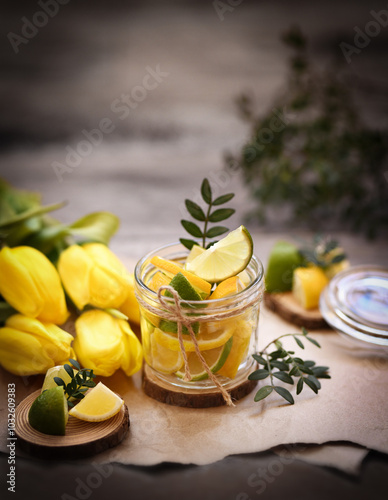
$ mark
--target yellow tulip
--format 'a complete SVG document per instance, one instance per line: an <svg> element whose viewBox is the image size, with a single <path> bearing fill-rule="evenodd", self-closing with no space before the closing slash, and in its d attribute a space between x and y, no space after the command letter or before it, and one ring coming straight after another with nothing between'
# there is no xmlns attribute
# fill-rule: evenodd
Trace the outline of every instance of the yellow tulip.
<svg viewBox="0 0 388 500"><path fill-rule="evenodd" d="M82 314L75 322L76 332L76 337L74 343L74 349L78 359L83 366L94 370L95 375L110 376L117 370L121 368L129 377L140 369L142 365L143 355L141 343L131 329L127 321L122 319L119 319L102 310L90 310Z"/></svg>
<svg viewBox="0 0 388 500"><path fill-rule="evenodd" d="M44 254L34 248L25 246L11 248L5 247L0 251L0 293L11 306L24 315L45 322L59 324L63 324L69 315L66 305L65 296L57 270Z"/></svg>
<svg viewBox="0 0 388 500"><path fill-rule="evenodd" d="M127 316L130 322L133 322L140 325L140 315L139 306L135 294L135 279L133 274L128 275L128 293L127 298L123 304L118 309Z"/></svg>
<svg viewBox="0 0 388 500"><path fill-rule="evenodd" d="M74 358L75 354L71 346L74 337L54 324L40 322L39 320L27 317L20 314L16 314L8 318L4 327L0 328L0 364L8 371L16 375L25 376L39 374L44 374L50 368L57 365L66 363L69 358Z"/></svg>
<svg viewBox="0 0 388 500"><path fill-rule="evenodd" d="M87 305L91 305L100 308L117 308L126 300L128 293L128 272L121 262L106 245L98 243L90 243L82 246L73 245L62 252L58 264L58 270L66 291L80 311Z"/></svg>

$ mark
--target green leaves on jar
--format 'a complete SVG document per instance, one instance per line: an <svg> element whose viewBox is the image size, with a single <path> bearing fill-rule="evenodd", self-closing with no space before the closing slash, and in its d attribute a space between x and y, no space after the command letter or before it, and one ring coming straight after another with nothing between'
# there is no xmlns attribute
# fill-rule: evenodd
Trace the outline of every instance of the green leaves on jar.
<svg viewBox="0 0 388 500"><path fill-rule="evenodd" d="M228 202L234 197L234 193L225 194L213 199L213 193L209 182L206 177L201 184L201 195L203 200L208 206L204 209L192 200L186 199L185 204L187 210L193 219L204 223L202 229L195 223L189 220L181 220L181 224L190 235L201 240L200 242L191 239L181 238L180 241L186 248L190 249L195 245L200 244L204 249L215 243L215 241L209 242L206 247L206 240L215 238L229 231L227 227L219 225L209 228L209 223L217 223L227 219L235 213L235 210L231 208L218 208L212 211L213 207L222 205Z"/></svg>

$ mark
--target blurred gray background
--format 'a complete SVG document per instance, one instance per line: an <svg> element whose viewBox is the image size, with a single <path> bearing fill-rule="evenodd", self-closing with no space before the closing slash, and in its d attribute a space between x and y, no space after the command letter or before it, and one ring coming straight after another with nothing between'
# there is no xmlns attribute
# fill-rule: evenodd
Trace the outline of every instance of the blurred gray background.
<svg viewBox="0 0 388 500"><path fill-rule="evenodd" d="M183 215L183 199L195 197L203 177L208 176L216 192L237 192L232 205L238 210L229 227L239 225L252 204L238 172L233 176L223 173L225 151L237 152L248 137L249 129L238 117L235 100L242 92L249 92L255 99L258 111L269 110L273 98L284 89L289 51L280 41L281 36L291 25L298 25L309 38L313 60L323 65L333 58L345 59L339 45L342 40L352 44L356 25L362 29L371 18L370 12L388 8L385 1L328 0L324 2L298 1L208 1L131 2L111 0L88 2L69 1L47 20L36 14L43 7L36 1L4 1L0 21L2 31L1 54L0 174L16 186L42 192L45 204L67 199L68 205L54 214L63 221L70 222L92 211L109 210L121 217L121 228L112 241L112 248L121 255L136 259L144 252L183 236L179 221ZM388 26L345 65L347 76L354 85L354 98L365 122L375 128L387 128L387 52ZM252 221L249 228L254 235L257 254L264 259L279 227L261 228ZM87 133L94 137L94 146L83 145L83 157L63 171L69 151L78 150ZM366 242L357 260L373 260L383 256L375 245ZM34 19L41 27L34 32L22 26ZM103 133L91 132L102 124L106 127ZM125 95L130 96L128 104L124 104Z"/></svg>

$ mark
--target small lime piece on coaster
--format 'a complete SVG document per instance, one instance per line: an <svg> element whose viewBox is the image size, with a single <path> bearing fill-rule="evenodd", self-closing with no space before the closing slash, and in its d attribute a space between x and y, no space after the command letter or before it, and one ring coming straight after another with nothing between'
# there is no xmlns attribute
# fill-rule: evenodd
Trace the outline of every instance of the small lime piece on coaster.
<svg viewBox="0 0 388 500"><path fill-rule="evenodd" d="M265 279L266 289L267 292L283 292L290 291L292 287L294 269L302 265L302 258L296 246L286 241L279 241L274 246L269 257Z"/></svg>
<svg viewBox="0 0 388 500"><path fill-rule="evenodd" d="M29 411L28 418L31 427L42 433L52 435L65 435L65 430L68 419L68 406L64 391L62 386L56 386L41 393L33 402Z"/></svg>

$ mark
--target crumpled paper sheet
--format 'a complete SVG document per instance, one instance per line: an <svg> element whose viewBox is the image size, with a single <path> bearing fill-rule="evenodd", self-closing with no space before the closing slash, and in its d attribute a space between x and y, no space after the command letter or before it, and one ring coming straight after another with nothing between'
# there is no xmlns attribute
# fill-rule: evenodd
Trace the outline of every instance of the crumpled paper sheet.
<svg viewBox="0 0 388 500"><path fill-rule="evenodd" d="M220 460L229 455L264 451L283 445L295 443L320 445L330 443L323 447L302 449L297 458L314 463L332 466L354 474L366 454L365 448L388 453L388 357L386 351L361 349L331 330L310 333L322 345L321 350L305 340L305 350L299 354L305 359L313 359L320 365L330 366L331 380L321 380L322 388L317 396L306 387L300 395L295 397L296 405L290 405L275 394L258 403L253 402L255 391L237 403L235 407L221 407L206 409L192 409L176 407L160 403L146 396L141 389L141 374L128 378L120 371L108 379L101 378L111 389L121 394L129 409L131 424L129 434L120 445L90 459L101 462L114 462L137 465L153 465L163 462L175 462L185 464L207 464ZM16 382L16 394L18 402L42 384L43 376L22 379L2 371L0 420L1 426L0 450L6 452L6 388L8 382ZM281 334L294 332L298 329L287 323L263 307L259 327L259 348ZM289 338L286 345L298 349L293 339ZM346 445L347 441L360 446Z"/></svg>

